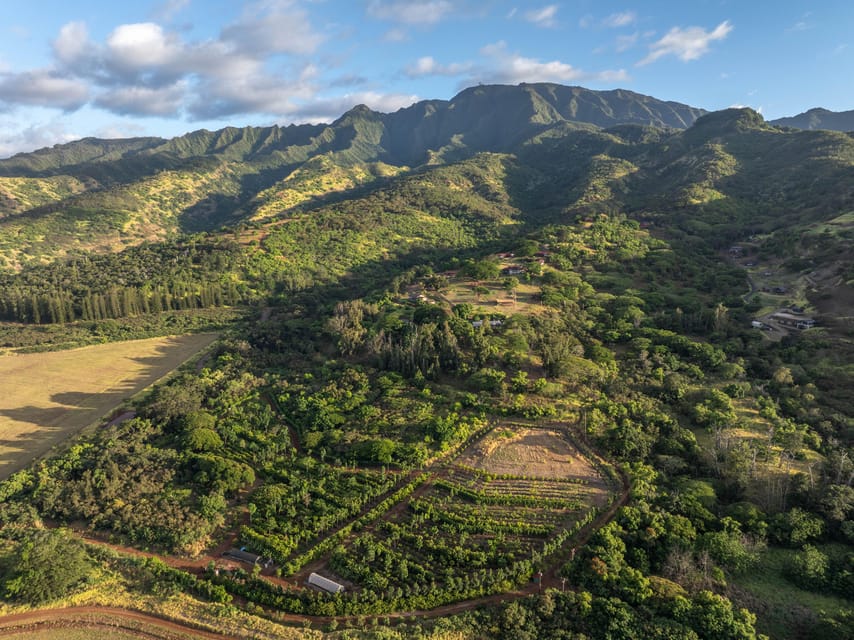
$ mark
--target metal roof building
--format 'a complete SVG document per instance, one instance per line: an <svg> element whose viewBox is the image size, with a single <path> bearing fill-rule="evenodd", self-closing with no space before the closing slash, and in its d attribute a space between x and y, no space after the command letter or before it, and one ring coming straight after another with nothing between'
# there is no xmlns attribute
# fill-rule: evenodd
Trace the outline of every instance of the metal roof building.
<svg viewBox="0 0 854 640"><path fill-rule="evenodd" d="M309 585L317 587L329 593L338 593L345 590L344 586L336 582L316 573L311 573L307 581Z"/></svg>

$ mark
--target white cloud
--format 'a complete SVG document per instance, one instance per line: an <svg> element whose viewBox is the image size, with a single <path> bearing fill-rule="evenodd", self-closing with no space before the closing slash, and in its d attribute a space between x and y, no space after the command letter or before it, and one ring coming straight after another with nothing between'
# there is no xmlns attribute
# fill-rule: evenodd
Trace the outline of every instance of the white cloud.
<svg viewBox="0 0 854 640"><path fill-rule="evenodd" d="M160 25L149 22L142 23L119 25L107 38L107 45L109 60L120 67L135 69L158 67L172 64L183 55L183 47L176 37L165 33Z"/></svg>
<svg viewBox="0 0 854 640"><path fill-rule="evenodd" d="M628 74L623 70L612 70L597 72L589 72L576 68L566 62L556 61L541 62L537 59L525 57L508 51L505 42L501 41L481 48L481 54L489 60L489 65L475 73L474 81L505 84L517 84L523 82L567 82L590 81L615 82L628 80Z"/></svg>
<svg viewBox="0 0 854 640"><path fill-rule="evenodd" d="M805 31L813 28L814 26L810 19L812 15L812 11L808 11L802 15L801 19L794 24L790 27L786 29L786 33Z"/></svg>
<svg viewBox="0 0 854 640"><path fill-rule="evenodd" d="M632 11L626 11L624 12L614 13L605 18L602 22L603 26L611 28L616 28L628 26L634 23L637 19L636 13Z"/></svg>
<svg viewBox="0 0 854 640"><path fill-rule="evenodd" d="M663 37L650 45L650 53L643 59L636 64L640 66L648 64L668 55L673 55L684 61L695 60L708 53L711 43L726 38L733 28L729 21L724 21L716 27L713 31L709 32L700 27L690 27L686 28L674 27Z"/></svg>
<svg viewBox="0 0 854 640"><path fill-rule="evenodd" d="M137 86L123 87L103 93L94 101L95 105L117 114L151 116L168 116L178 112L186 96L187 86L183 81L171 86L159 88L154 88Z"/></svg>
<svg viewBox="0 0 854 640"><path fill-rule="evenodd" d="M239 51L263 55L274 53L304 54L313 53L323 41L323 37L313 30L306 12L298 7L295 3L287 0L281 0L272 2L260 3L251 6L240 20L223 30L221 39Z"/></svg>
<svg viewBox="0 0 854 640"><path fill-rule="evenodd" d="M61 62L65 64L71 64L85 57L91 56L91 44L89 40L87 26L82 22L70 22L61 27L59 34L52 44L55 57Z"/></svg>
<svg viewBox="0 0 854 640"><path fill-rule="evenodd" d="M541 27L551 28L557 24L555 19L558 9L557 5L552 4L541 8L528 11L524 13L525 20Z"/></svg>
<svg viewBox="0 0 854 640"><path fill-rule="evenodd" d="M261 113L277 116L294 112L300 102L312 99L318 92L316 67L303 61L303 55L314 53L325 38L313 29L308 16L296 0L262 0L249 4L238 19L223 28L218 37L194 42L154 21L119 25L100 43L91 40L85 22L71 22L62 27L52 44L54 63L52 67L20 73L0 73L0 108L18 105L36 105L72 111L91 101L92 105L120 115L155 116L223 117L243 113ZM160 7L174 12L186 6L182 0L174 0Z"/></svg>
<svg viewBox="0 0 854 640"><path fill-rule="evenodd" d="M151 13L152 19L160 21L169 22L179 13L190 5L190 0L166 0L154 8Z"/></svg>
<svg viewBox="0 0 854 640"><path fill-rule="evenodd" d="M756 107L749 105L738 103L729 106L728 108L735 109L741 109L748 108L753 110L760 114L764 111L762 106Z"/></svg>
<svg viewBox="0 0 854 640"><path fill-rule="evenodd" d="M387 94L368 91L369 92L360 92L333 97L316 99L295 111L293 115L298 120L304 122L327 122L341 115L359 104L363 104L375 111L386 113L392 112L411 105L420 100L419 96L393 93Z"/></svg>
<svg viewBox="0 0 854 640"><path fill-rule="evenodd" d="M377 19L417 26L424 26L436 24L453 11L453 4L448 0L370 0L367 7L368 14Z"/></svg>
<svg viewBox="0 0 854 640"><path fill-rule="evenodd" d="M61 123L55 121L44 125L35 125L22 129L16 127L11 131L0 131L0 158L5 158L21 152L26 152L56 144L64 143L79 139L80 135L67 131Z"/></svg>
<svg viewBox="0 0 854 640"><path fill-rule="evenodd" d="M59 75L47 68L17 73L8 73L0 74L0 102L9 105L22 105L52 107L68 111L74 111L87 102L89 95L88 87L84 82Z"/></svg>
<svg viewBox="0 0 854 640"><path fill-rule="evenodd" d="M472 65L469 63L453 63L446 65L439 64L432 56L425 56L420 58L413 64L406 68L405 72L407 76L413 78L437 75L452 76L464 73L471 69Z"/></svg>

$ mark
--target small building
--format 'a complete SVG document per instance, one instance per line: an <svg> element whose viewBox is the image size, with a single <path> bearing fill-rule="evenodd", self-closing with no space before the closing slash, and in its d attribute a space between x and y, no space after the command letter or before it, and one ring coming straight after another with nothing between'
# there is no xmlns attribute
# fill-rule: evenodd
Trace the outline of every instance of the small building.
<svg viewBox="0 0 854 640"><path fill-rule="evenodd" d="M243 549L233 548L224 552L223 556L229 559L249 564L262 566L264 568L268 568L272 563L271 559L265 559L258 555L250 552L248 552Z"/></svg>
<svg viewBox="0 0 854 640"><path fill-rule="evenodd" d="M772 319L781 324L794 327L801 330L813 328L816 324L815 319L782 311L780 311L771 316Z"/></svg>
<svg viewBox="0 0 854 640"><path fill-rule="evenodd" d="M754 319L751 323L752 328L760 329L764 328L764 323L760 321Z"/></svg>
<svg viewBox="0 0 854 640"><path fill-rule="evenodd" d="M507 267L502 270L502 274L507 275L519 275L524 273L525 271L524 267L520 265L512 265Z"/></svg>
<svg viewBox="0 0 854 640"><path fill-rule="evenodd" d="M308 585L316 587L328 593L336 594L344 591L345 590L344 586L334 581L316 573L311 573L307 581Z"/></svg>

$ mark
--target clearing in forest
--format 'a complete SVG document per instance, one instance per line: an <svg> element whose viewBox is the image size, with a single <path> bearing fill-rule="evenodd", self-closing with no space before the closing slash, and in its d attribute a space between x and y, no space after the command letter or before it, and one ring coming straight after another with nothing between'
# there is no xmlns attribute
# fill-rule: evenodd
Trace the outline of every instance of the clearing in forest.
<svg viewBox="0 0 854 640"><path fill-rule="evenodd" d="M0 480L24 467L59 443L107 414L126 400L158 380L213 342L218 337L214 334L195 334L105 344L64 351L0 356L0 476Z"/></svg>
<svg viewBox="0 0 854 640"><path fill-rule="evenodd" d="M514 429L498 428L483 439L477 442L464 453L459 462L464 465L480 469L494 475L509 475L540 478L563 479L574 479L592 481L601 480L601 476L588 459L566 438L559 431L547 429L521 428Z"/></svg>

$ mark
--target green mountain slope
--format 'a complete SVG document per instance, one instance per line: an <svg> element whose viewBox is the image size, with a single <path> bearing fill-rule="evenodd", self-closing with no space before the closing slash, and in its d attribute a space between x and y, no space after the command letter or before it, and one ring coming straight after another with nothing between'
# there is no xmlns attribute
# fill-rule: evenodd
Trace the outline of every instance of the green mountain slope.
<svg viewBox="0 0 854 640"><path fill-rule="evenodd" d="M53 259L78 250L112 251L181 232L204 231L258 217L271 218L270 194L286 191L281 213L298 202L323 196L325 188L337 193L416 166L461 160L483 151L510 152L531 139L555 128L554 135L632 122L661 127L685 127L703 111L624 91L596 92L576 87L539 84L515 86L483 86L464 91L450 101L426 101L391 114L376 113L360 105L328 125L314 125L230 128L214 132L201 130L167 141L153 138L107 141L89 139L0 161L0 233L3 237L4 265L15 269L28 262ZM316 158L327 166L341 167L352 176L326 182L322 188L294 179L296 171Z"/></svg>
<svg viewBox="0 0 854 640"><path fill-rule="evenodd" d="M854 111L833 112L822 108L814 108L795 116L782 118L770 122L775 125L809 130L818 129L841 131L845 132L854 131Z"/></svg>

